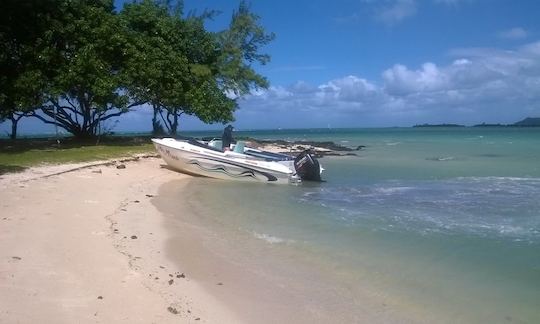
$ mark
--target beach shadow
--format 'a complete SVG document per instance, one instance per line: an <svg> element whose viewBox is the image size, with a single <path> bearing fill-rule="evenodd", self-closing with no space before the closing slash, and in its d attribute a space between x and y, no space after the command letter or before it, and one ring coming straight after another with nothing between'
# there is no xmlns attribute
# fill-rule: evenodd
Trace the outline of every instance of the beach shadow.
<svg viewBox="0 0 540 324"><path fill-rule="evenodd" d="M0 175L6 174L9 173L14 173L21 172L27 169L27 167L18 166L16 165L1 165L0 163Z"/></svg>
<svg viewBox="0 0 540 324"><path fill-rule="evenodd" d="M0 139L0 152L4 153L13 154L23 153L32 150L46 150L67 149L101 145L102 146L140 146L150 144L152 136L115 136L113 137L109 137L86 139L79 139L68 137L63 139L62 137L58 143L55 138L39 138L10 140L6 139Z"/></svg>

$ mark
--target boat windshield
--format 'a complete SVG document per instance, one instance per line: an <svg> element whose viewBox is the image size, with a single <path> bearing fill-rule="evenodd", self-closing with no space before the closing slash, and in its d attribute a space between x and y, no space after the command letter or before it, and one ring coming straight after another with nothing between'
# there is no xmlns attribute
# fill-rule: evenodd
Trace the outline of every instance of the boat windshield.
<svg viewBox="0 0 540 324"><path fill-rule="evenodd" d="M211 146L204 143L202 143L194 139L188 139L188 143L193 145L196 146L207 149L214 151L221 152L222 154L222 150L219 149Z"/></svg>

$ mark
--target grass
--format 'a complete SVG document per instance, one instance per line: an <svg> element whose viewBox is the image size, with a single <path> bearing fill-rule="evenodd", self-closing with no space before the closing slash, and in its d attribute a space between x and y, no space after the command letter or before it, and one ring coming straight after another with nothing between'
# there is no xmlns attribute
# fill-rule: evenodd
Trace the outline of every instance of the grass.
<svg viewBox="0 0 540 324"><path fill-rule="evenodd" d="M15 141L3 140L0 141L0 174L24 171L27 168L44 164L55 164L85 162L118 158L130 156L137 154L151 154L156 152L149 138L145 137L117 137L102 139L97 145L95 141L81 141L69 138L63 139L59 145L54 140L44 139L27 139Z"/></svg>

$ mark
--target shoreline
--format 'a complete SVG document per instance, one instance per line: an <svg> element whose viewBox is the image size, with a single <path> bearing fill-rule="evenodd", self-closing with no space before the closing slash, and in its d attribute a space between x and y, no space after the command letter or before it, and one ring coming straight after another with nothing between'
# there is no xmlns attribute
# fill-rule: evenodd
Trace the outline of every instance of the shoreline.
<svg viewBox="0 0 540 324"><path fill-rule="evenodd" d="M189 200L186 189L193 177L167 169L160 158L138 157L139 158L37 167L21 173L2 175L0 181L3 214L0 218L0 304L0 322L38 322L44 319L57 323L121 322L130 323L272 323L276 322L321 323L353 319L378 323L391 322L395 315L378 308L375 312L366 305L375 306L369 298L358 300L356 311L344 305L320 306L326 303L326 293L337 289L313 273L306 279L309 263L293 268L294 275L289 276L289 268L274 263L262 255L271 256L273 247L263 245L263 255L254 254L257 244L244 249L204 224L191 221L201 216L195 206L200 200ZM309 288L308 280L318 284ZM250 255L257 257L251 260L245 258ZM175 217L182 212L185 218ZM180 194L188 198L176 199Z"/></svg>
<svg viewBox="0 0 540 324"><path fill-rule="evenodd" d="M218 227L200 220L214 214L204 203L208 185L234 188L234 184L208 179L196 179L166 168L160 158L141 157L132 159L31 168L23 173L0 175L0 189L2 212L0 219L0 292L0 322L30 323L44 321L59 323L262 323L290 322L295 323L363 322L376 323L424 323L434 319L432 315L394 299L384 291L371 290L368 281L357 287L347 287L340 283L326 280L336 269L319 265L292 250L280 251L279 245L273 245L250 233L239 233L250 237L237 239ZM264 189L255 185L252 189Z"/></svg>
<svg viewBox="0 0 540 324"><path fill-rule="evenodd" d="M238 322L236 315L213 296L209 294L195 281L183 274L182 268L168 258L164 252L168 233L163 225L163 217L151 203L163 183L177 179L185 184L190 177L161 167L162 161L156 157L118 163L85 163L57 166L32 168L23 173L3 175L0 179L0 193L3 197L0 233L0 308L0 322L39 322L46 318L48 322L63 323L110 322L169 323L176 322L216 323ZM121 163L125 168L117 168Z"/></svg>
<svg viewBox="0 0 540 324"><path fill-rule="evenodd" d="M202 203L206 198L206 187L213 184L211 179L194 179L189 193L178 189L178 182L168 182L161 187L159 196L155 200L155 204L165 216L165 223L169 233L167 254L174 261L185 262L187 273L195 278L210 294L215 296L237 314L242 323L418 323L429 322L430 314L417 314L415 310L373 287L366 281L359 287L348 286L347 281L336 280L335 265L321 264L310 255L306 255L302 249L289 248L286 240L274 238L278 241L266 240L264 234L258 234L246 229L231 216L236 210L230 208L239 202L234 199L228 204L218 203L224 209L222 217L215 215L215 209ZM218 190L236 187L233 183L218 183ZM216 197L208 197L210 203ZM253 189L259 188L255 183ZM239 209L240 214L246 210Z"/></svg>

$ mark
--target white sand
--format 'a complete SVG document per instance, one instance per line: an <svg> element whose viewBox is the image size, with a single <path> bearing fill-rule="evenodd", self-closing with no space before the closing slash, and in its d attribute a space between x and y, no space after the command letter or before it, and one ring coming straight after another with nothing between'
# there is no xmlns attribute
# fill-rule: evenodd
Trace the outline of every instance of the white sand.
<svg viewBox="0 0 540 324"><path fill-rule="evenodd" d="M193 280L182 275L183 270L165 256L164 250L167 237L162 218L151 202L161 184L174 179L186 179L190 177L160 167L162 160L157 158L146 158L135 162L124 162L126 169L117 169L115 165L100 165L79 169L83 164L35 168L25 172L0 176L0 323L237 323L239 319L227 307L206 292Z"/></svg>

